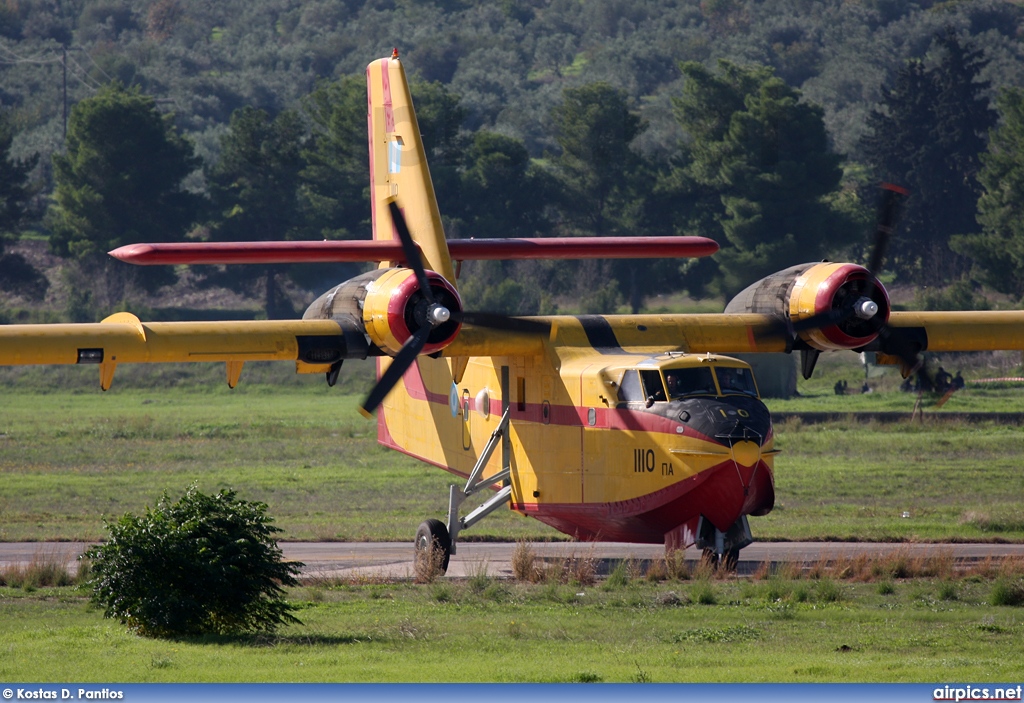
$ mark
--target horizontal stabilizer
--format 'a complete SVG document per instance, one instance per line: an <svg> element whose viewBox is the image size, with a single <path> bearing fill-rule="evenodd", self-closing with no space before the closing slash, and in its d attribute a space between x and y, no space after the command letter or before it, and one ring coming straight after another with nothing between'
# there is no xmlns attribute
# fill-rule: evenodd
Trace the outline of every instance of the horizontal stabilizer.
<svg viewBox="0 0 1024 703"><path fill-rule="evenodd" d="M125 262L139 265L316 263L404 261L401 243L397 239L369 241L222 242L164 243L142 243L123 246L110 252L111 256ZM667 258L697 258L715 254L719 245L708 237L678 237L585 237L563 238L477 239L452 240L447 243L452 259L456 261L522 259Z"/></svg>

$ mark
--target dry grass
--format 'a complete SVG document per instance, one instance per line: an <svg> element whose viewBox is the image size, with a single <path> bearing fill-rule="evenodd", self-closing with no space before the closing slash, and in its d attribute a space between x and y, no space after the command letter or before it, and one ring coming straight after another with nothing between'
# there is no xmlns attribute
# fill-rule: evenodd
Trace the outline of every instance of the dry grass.
<svg viewBox="0 0 1024 703"><path fill-rule="evenodd" d="M68 567L68 563L73 560L69 554L58 549L42 549L34 554L30 562L26 564L13 564L0 569L0 586L28 589L44 587L56 587L73 585L84 582L88 578L90 571L88 562L80 562L76 573L72 574Z"/></svg>
<svg viewBox="0 0 1024 703"><path fill-rule="evenodd" d="M681 550L675 550L668 553L661 559L656 559L646 563L635 559L629 559L624 564L624 573L628 580L645 579L650 582L675 581L689 581L693 576L692 570L685 559L685 552Z"/></svg>
<svg viewBox="0 0 1024 703"><path fill-rule="evenodd" d="M707 581L715 577L718 570L714 561L706 556L702 556L696 567L693 571L692 575L695 580L702 581ZM720 577L723 578L728 575L724 570Z"/></svg>
<svg viewBox="0 0 1024 703"><path fill-rule="evenodd" d="M597 578L598 562L594 555L594 549L592 545L588 553L578 557L575 553L571 555L567 561L567 567L565 570L569 577L569 581L581 585L591 585L596 582Z"/></svg>
<svg viewBox="0 0 1024 703"><path fill-rule="evenodd" d="M995 558L990 557L980 560L957 560L950 551L946 550L927 556L912 556L908 550L901 549L879 556L862 554L854 556L825 557L813 563L786 562L781 564L768 562L760 564L751 576L754 581L762 581L772 578L780 578L784 580L829 580L871 583L890 583L895 580L922 579L939 579L945 581L975 576L990 580L998 578L1015 578L1024 576L1024 558L1018 557ZM722 574L714 574L718 578L722 578Z"/></svg>
<svg viewBox="0 0 1024 703"><path fill-rule="evenodd" d="M435 543L429 551L417 550L415 554L414 567L414 579L416 583L427 584L432 583L445 574L444 563L445 554L443 548Z"/></svg>
<svg viewBox="0 0 1024 703"><path fill-rule="evenodd" d="M537 558L532 546L530 543L524 540L518 540L514 549L511 560L511 564L513 576L518 581L534 583L540 580L539 570L537 564Z"/></svg>
<svg viewBox="0 0 1024 703"><path fill-rule="evenodd" d="M597 581L598 561L594 555L594 549L592 545L587 553L579 556L575 553L560 559L540 559L535 553L531 544L524 540L519 540L513 550L511 561L512 573L515 580L528 583L541 583L558 584L573 583L581 585L592 585Z"/></svg>

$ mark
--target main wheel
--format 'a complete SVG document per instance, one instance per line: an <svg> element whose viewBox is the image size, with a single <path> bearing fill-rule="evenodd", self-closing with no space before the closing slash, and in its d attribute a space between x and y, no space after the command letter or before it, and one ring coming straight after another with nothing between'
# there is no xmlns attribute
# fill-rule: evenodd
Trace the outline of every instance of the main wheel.
<svg viewBox="0 0 1024 703"><path fill-rule="evenodd" d="M415 542L415 547L417 562L422 564L429 570L438 569L442 574L446 572L449 564L451 549L451 542L448 530L444 523L436 519L430 519L422 522L417 531Z"/></svg>

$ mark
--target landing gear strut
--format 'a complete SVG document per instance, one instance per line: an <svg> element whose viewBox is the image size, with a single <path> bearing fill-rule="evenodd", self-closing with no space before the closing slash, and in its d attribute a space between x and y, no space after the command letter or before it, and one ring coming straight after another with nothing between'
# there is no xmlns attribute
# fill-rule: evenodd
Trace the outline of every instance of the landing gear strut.
<svg viewBox="0 0 1024 703"><path fill-rule="evenodd" d="M450 486L448 520L447 525L436 519L430 519L421 524L417 532L415 546L418 557L433 546L442 551L443 557L440 571L446 572L451 556L456 553L456 546L459 533L475 524L491 513L509 502L513 490L509 481L511 474L511 448L509 427L510 417L509 388L509 368L504 365L501 369L502 403L502 417L485 446L468 478L465 487L461 489L454 484ZM469 496L499 483L503 487L477 508L461 519L458 514L462 504ZM482 479L481 474L500 442L502 446L502 471ZM468 407L464 407L464 412L468 412Z"/></svg>
<svg viewBox="0 0 1024 703"><path fill-rule="evenodd" d="M727 571L735 571L738 561L740 550L753 542L747 518L744 514L725 532L720 531L708 520L701 516L698 523L697 532L696 546L702 550L702 559L716 569Z"/></svg>

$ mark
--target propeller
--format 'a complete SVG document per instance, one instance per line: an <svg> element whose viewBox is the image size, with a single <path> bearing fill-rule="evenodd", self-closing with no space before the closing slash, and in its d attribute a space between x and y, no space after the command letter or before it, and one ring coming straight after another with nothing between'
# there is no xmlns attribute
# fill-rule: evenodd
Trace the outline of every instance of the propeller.
<svg viewBox="0 0 1024 703"><path fill-rule="evenodd" d="M879 286L877 276L881 269L890 240L899 216L903 199L908 195L908 191L900 186L883 183L872 251L867 268L868 275L861 290L847 296L838 307L796 322L792 323L792 331L796 333L844 323L855 318L868 322L874 320L880 308L873 298Z"/></svg>
<svg viewBox="0 0 1024 703"><path fill-rule="evenodd" d="M389 211L402 246L406 264L415 274L425 306L423 323L404 344L362 404L360 412L369 418L417 358L427 343L430 334L434 328L451 320L479 327L530 334L550 334L550 324L542 321L513 317L497 313L464 311L450 308L437 301L429 284L420 251L413 238L401 210L395 201L390 201Z"/></svg>
<svg viewBox="0 0 1024 703"><path fill-rule="evenodd" d="M870 297L878 286L877 274L880 270L890 241L901 212L904 199L909 196L909 190L893 184L883 183L874 245L868 265L869 276L866 294ZM883 323L878 331L878 339L882 350L900 358L906 378L917 372L919 389L930 392L935 386L928 372L925 359L920 353L921 345L908 333L903 330L890 327L887 323Z"/></svg>
<svg viewBox="0 0 1024 703"><path fill-rule="evenodd" d="M903 202L910 193L905 188L888 183L883 183L874 236L874 241L867 269L868 274L861 289L853 291L833 309L786 325L793 334L858 320L865 324L877 324L877 337L881 351L900 358L906 377L917 372L919 379L919 387L930 391L934 386L926 369L925 360L921 355L919 342L904 330L890 327L885 321L876 319L879 309L874 297L880 285L877 277L882 267L890 241L901 212Z"/></svg>

